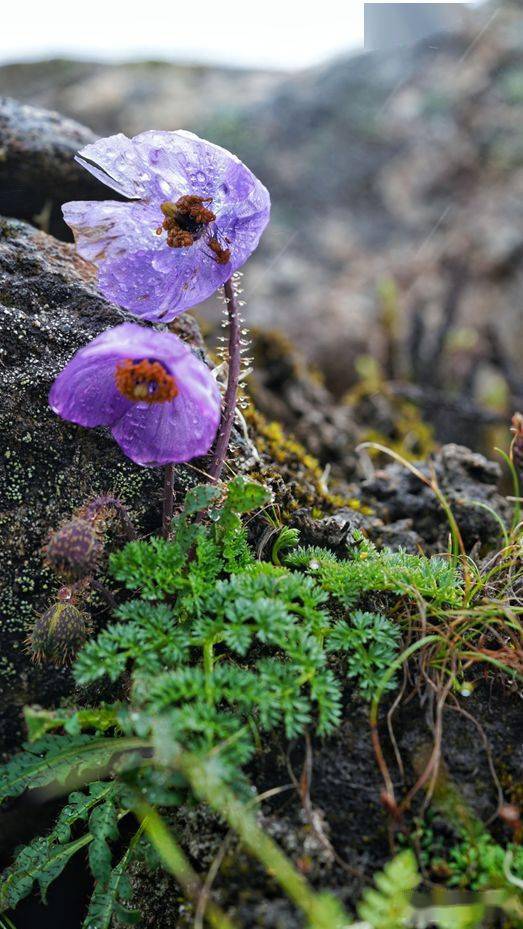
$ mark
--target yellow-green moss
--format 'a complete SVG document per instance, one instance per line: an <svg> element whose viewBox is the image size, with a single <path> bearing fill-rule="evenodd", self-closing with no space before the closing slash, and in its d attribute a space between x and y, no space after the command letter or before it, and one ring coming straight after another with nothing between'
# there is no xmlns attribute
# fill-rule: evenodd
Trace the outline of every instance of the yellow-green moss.
<svg viewBox="0 0 523 929"><path fill-rule="evenodd" d="M259 452L281 466L281 470L273 466L260 469L259 479L265 481L284 478L292 481L293 499L289 501L288 509L292 511L306 505L321 518L325 513L325 509L332 511L341 508L350 508L367 515L373 512L358 499L331 492L323 484L323 469L315 457L308 452L300 442L286 434L280 423L267 421L261 413L249 406L245 413L246 419L255 434L255 441Z"/></svg>

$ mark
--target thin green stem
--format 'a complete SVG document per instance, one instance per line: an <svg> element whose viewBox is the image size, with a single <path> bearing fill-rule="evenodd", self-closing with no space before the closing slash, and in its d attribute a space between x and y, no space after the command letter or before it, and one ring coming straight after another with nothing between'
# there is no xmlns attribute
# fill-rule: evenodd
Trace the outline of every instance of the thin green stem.
<svg viewBox="0 0 523 929"><path fill-rule="evenodd" d="M506 452L496 446L495 449L502 457L506 463L510 471L514 490L515 503L513 520L512 525L512 529L515 529L521 520L521 502L520 504L521 488L519 474L511 457Z"/></svg>
<svg viewBox="0 0 523 929"><path fill-rule="evenodd" d="M490 506L482 501L470 499L465 499L464 502L468 505L475 506L483 509L490 513L490 514L500 527L500 531L504 541L504 547L508 548L510 544L509 536L505 525L502 519L496 511Z"/></svg>
<svg viewBox="0 0 523 929"><path fill-rule="evenodd" d="M176 759L176 765L188 780L195 794L223 817L239 836L252 855L260 861L271 875L281 886L287 895L304 913L309 921L311 929L340 929L350 923L339 902L333 896L326 894L317 895L303 876L264 830L260 828L246 806L221 781L212 768L188 753L181 752Z"/></svg>
<svg viewBox="0 0 523 929"><path fill-rule="evenodd" d="M523 674L492 656L483 654L481 652L471 651L466 651L461 653L460 658L469 658L475 661L483 661L492 665L504 673L517 680L523 681Z"/></svg>
<svg viewBox="0 0 523 929"><path fill-rule="evenodd" d="M213 669L214 671L214 645L213 640L207 640L203 646L203 658L205 681L205 686L207 702L212 706L214 702Z"/></svg>
<svg viewBox="0 0 523 929"><path fill-rule="evenodd" d="M203 889L203 884L191 865L166 824L158 812L141 797L138 797L134 805L134 812L165 867L175 878L183 890L188 899L196 904ZM214 902L208 902L205 915L210 925L217 929L236 929L235 925L223 911Z"/></svg>

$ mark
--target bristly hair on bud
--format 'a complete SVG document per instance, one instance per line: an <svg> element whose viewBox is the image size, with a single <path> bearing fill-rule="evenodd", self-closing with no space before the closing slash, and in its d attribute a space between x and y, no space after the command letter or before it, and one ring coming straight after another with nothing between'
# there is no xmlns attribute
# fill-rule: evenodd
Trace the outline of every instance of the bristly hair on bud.
<svg viewBox="0 0 523 929"><path fill-rule="evenodd" d="M52 533L44 549L45 558L47 563L57 574L74 581L91 576L96 571L103 549L103 543L100 535L100 531L94 520L78 517L73 517Z"/></svg>
<svg viewBox="0 0 523 929"><path fill-rule="evenodd" d="M119 498L110 494L103 494L95 497L89 501L76 511L75 515L83 519L89 520L103 528L108 521L117 519L120 523L123 532L127 538L132 539L136 538L137 534L132 522L127 508Z"/></svg>
<svg viewBox="0 0 523 929"><path fill-rule="evenodd" d="M514 435L511 446L511 456L514 463L523 476L523 414L516 412L512 418L512 426L511 430Z"/></svg>
<svg viewBox="0 0 523 929"><path fill-rule="evenodd" d="M71 601L59 600L50 607L42 614L36 618L31 632L27 640L28 649L36 663L48 662L57 665L66 665L71 663L86 640L91 630L90 620L87 614L78 609Z"/></svg>

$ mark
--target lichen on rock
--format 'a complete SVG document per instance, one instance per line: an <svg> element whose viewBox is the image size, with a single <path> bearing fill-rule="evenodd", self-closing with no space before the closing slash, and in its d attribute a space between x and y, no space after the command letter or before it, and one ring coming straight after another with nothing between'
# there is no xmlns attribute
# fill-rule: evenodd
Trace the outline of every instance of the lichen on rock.
<svg viewBox="0 0 523 929"><path fill-rule="evenodd" d="M128 507L137 526L144 531L158 527L161 504L161 476L157 470L137 467L123 456L107 432L85 429L62 421L48 408L47 395L54 378L73 353L103 330L125 318L121 311L98 296L91 267L75 254L74 248L20 221L2 218L0 222L0 315L2 378L2 396L0 402L0 435L2 468L0 475L0 530L2 539L4 584L0 597L2 656L0 667L0 744L7 746L20 723L21 706L26 702L55 703L70 685L68 672L34 668L23 644L35 615L45 611L59 584L45 563L42 551L50 533L78 507L100 493L110 493L120 498ZM197 328L186 321L181 324L185 338L202 351ZM195 480L181 467L176 478L181 490ZM102 603L94 601L93 613L100 613Z"/></svg>

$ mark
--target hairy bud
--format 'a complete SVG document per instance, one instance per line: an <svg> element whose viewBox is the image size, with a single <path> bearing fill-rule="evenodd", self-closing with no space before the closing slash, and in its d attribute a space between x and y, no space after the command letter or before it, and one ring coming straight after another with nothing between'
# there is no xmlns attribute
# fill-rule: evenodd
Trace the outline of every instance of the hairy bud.
<svg viewBox="0 0 523 929"><path fill-rule="evenodd" d="M77 580L91 575L95 570L102 552L102 543L96 527L92 521L78 517L68 521L51 534L45 549L46 559L51 568L59 574L73 580Z"/></svg>
<svg viewBox="0 0 523 929"><path fill-rule="evenodd" d="M511 430L514 435L511 448L512 458L519 471L523 474L523 414L516 412L512 418L512 426Z"/></svg>
<svg viewBox="0 0 523 929"><path fill-rule="evenodd" d="M131 539L136 537L136 532L133 526L127 509L120 499L111 494L106 494L97 496L77 511L78 517L92 521L103 528L106 522L117 518L126 536Z"/></svg>
<svg viewBox="0 0 523 929"><path fill-rule="evenodd" d="M71 603L63 600L54 604L35 620L31 634L28 638L27 643L35 661L39 663L47 661L59 665L65 665L72 661L84 643L90 631L88 616Z"/></svg>

